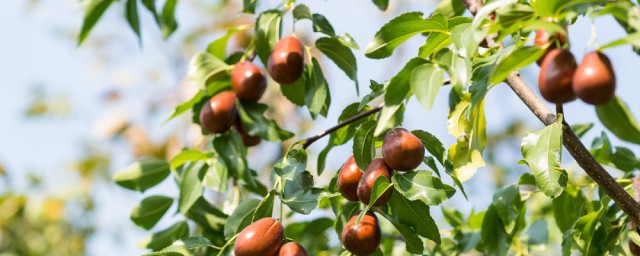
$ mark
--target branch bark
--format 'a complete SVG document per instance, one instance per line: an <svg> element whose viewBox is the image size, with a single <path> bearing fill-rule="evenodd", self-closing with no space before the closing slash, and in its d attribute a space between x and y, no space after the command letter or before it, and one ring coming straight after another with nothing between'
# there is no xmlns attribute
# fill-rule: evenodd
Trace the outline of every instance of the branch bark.
<svg viewBox="0 0 640 256"><path fill-rule="evenodd" d="M328 135L337 130L358 120L381 111L384 105L382 104L372 109L359 114L348 119L316 135L305 139L305 143L301 146L304 149L308 148L311 144L325 136Z"/></svg>
<svg viewBox="0 0 640 256"><path fill-rule="evenodd" d="M608 172L599 164L572 130L566 120L563 123L563 143L565 147L579 165L600 187L636 224L640 224L640 204L634 200L632 196L624 190ZM527 83L522 79L517 71L513 71L507 78L505 82L542 123L549 125L555 123L557 119L555 113L550 109L544 103L531 89ZM475 15L482 4L482 0L462 0L472 14ZM490 46L502 46L500 43L490 42Z"/></svg>

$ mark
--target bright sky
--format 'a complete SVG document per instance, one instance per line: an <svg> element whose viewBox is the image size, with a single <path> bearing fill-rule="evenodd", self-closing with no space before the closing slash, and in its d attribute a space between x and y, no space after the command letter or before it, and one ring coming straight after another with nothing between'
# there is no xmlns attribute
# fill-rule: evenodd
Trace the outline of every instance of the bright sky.
<svg viewBox="0 0 640 256"><path fill-rule="evenodd" d="M186 63L195 49L183 51L180 39L185 28L201 26L207 21L200 19L203 12L190 5L193 1L179 2L177 20L181 24L177 34L167 42L162 41L156 28L149 17L143 16L143 49L123 21L120 2L106 16L96 27L84 46L77 49L70 33L76 33L81 24L82 10L75 0L42 0L34 10L28 11L26 1L7 1L0 10L0 22L4 36L0 44L0 76L4 79L0 89L0 162L16 177L30 170L45 176L49 193L63 193L65 187L72 185L72 175L65 166L81 154L81 141L88 140L109 145L109 141L97 136L96 116L115 116L124 112L149 127L154 136L161 136L175 126L160 127L161 118L169 115L170 108L159 109L158 118L145 117L147 102L157 93L176 90L186 71ZM339 5L334 1L302 1L314 11L325 15L333 24L338 33L349 32L362 48L357 52L359 79L363 95L368 92L369 79L384 81L397 72L410 57L414 55L423 39L416 36L395 53L400 56L390 61L368 59L364 57L364 49L379 27L396 15L380 13L369 1L342 1ZM144 252L134 245L146 234L129 220L129 214L133 206L141 199L141 195L109 184L98 187L94 192L98 203L98 232L89 245L89 255L136 255ZM540 129L542 126L506 85L499 85L490 92L486 101L487 128L489 133L497 131L514 118L527 119L529 129ZM617 93L628 103L631 110L640 118L640 89L637 85L640 57L625 46L604 51L612 61L618 80ZM427 113L414 99L409 104L404 126L410 129L423 129L435 134L448 146L455 141L446 132L447 90L442 90L432 111ZM68 118L25 119L22 114L30 98L30 89L35 85L43 85L45 91L55 95L66 95L70 99L72 111ZM327 119L320 119L308 133L314 134L332 125L342 109L357 98L351 81L333 64L323 66L333 93L330 114ZM472 207L485 207L492 189L491 175L481 175L487 170L480 170L476 180L465 185L472 203L466 203L462 197L457 195L445 205L463 207L468 210ZM584 140L589 146L593 137L603 129L596 117L592 106L576 101L564 107L569 123L584 123L592 121L597 124ZM580 62L589 38L590 22L584 19L570 28L571 50ZM623 36L623 32L613 20L599 19L595 23L600 45ZM350 154L351 146L344 146L333 150L326 165L330 169L337 169ZM432 1L428 5L418 1L391 1L392 6L403 5L395 14L418 8L428 14L435 6ZM125 96L122 104L105 106L99 98L113 87L120 88ZM114 171L132 161L127 150L113 159ZM533 65L523 72L526 80L535 87L537 80L537 66ZM175 71L161 73L158 79L151 81L144 80L153 70L151 66ZM512 153L500 156L514 162L520 158L519 147L514 147ZM640 156L640 147L622 143L610 134L614 145L627 145ZM327 143L323 140L311 147L313 158ZM162 193L172 195L175 191L173 184L164 184ZM15 179L19 188L26 192L24 179ZM166 217L160 225L163 229L172 223ZM297 29L307 29L310 23L302 22ZM204 49L207 42L200 42L200 49ZM124 148L123 145L110 145L116 148ZM96 52L97 46L104 48Z"/></svg>

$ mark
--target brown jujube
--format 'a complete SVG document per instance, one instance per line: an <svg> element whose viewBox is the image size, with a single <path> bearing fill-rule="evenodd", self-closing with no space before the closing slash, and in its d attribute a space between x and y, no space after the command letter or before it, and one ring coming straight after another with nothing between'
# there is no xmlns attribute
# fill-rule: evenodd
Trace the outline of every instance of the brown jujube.
<svg viewBox="0 0 640 256"><path fill-rule="evenodd" d="M337 185L340 192L347 200L352 201L358 201L357 190L359 182L363 174L362 170L358 167L353 156L351 156L344 164L340 170L338 176L337 181Z"/></svg>
<svg viewBox="0 0 640 256"><path fill-rule="evenodd" d="M572 88L572 79L577 66L575 59L569 50L553 49L547 55L542 63L538 84L541 95L549 102L560 104L575 100L575 95Z"/></svg>
<svg viewBox="0 0 640 256"><path fill-rule="evenodd" d="M615 95L616 79L611 63L606 55L596 51L587 54L576 70L573 77L573 91L580 99L589 104L598 105L604 104L611 100Z"/></svg>
<svg viewBox="0 0 640 256"><path fill-rule="evenodd" d="M202 108L199 116L202 127L210 133L222 133L228 131L235 121L236 109L235 92L225 91L219 93L206 102Z"/></svg>
<svg viewBox="0 0 640 256"><path fill-rule="evenodd" d="M231 75L231 83L236 95L240 100L248 102L257 102L263 94L267 86L266 78L261 69L253 63L249 61L245 61L236 64L232 70Z"/></svg>
<svg viewBox="0 0 640 256"><path fill-rule="evenodd" d="M367 212L358 224L355 224L359 214L354 215L348 222L342 231L341 238L343 246L350 252L356 255L368 255L374 253L380 245L381 239L381 232L379 223L377 217L371 212Z"/></svg>
<svg viewBox="0 0 640 256"><path fill-rule="evenodd" d="M284 228L280 222L272 218L268 217L269 218L263 218L251 224L243 229L238 235L235 241L234 252L236 256L273 256L277 254L284 239Z"/></svg>
<svg viewBox="0 0 640 256"><path fill-rule="evenodd" d="M404 128L396 128L387 132L383 142L382 151L384 160L388 166L397 171L409 171L418 167L424 159L425 149L420 139Z"/></svg>
<svg viewBox="0 0 640 256"><path fill-rule="evenodd" d="M371 196L371 192L376 179L380 176L386 177L389 182L392 175L393 175L393 171L388 167L383 159L379 158L373 160L367 167L359 182L357 190L357 196L361 202L368 205L370 202ZM388 201L392 194L393 190L389 189L379 197L373 205L374 207L379 206L384 204Z"/></svg>
<svg viewBox="0 0 640 256"><path fill-rule="evenodd" d="M288 242L281 247L278 255L281 256L309 256L309 255L305 248L300 244L296 242Z"/></svg>
<svg viewBox="0 0 640 256"><path fill-rule="evenodd" d="M275 46L269 58L267 67L270 75L275 81L281 84L290 84L296 81L302 75L304 64L304 47L298 39L294 37L284 37Z"/></svg>

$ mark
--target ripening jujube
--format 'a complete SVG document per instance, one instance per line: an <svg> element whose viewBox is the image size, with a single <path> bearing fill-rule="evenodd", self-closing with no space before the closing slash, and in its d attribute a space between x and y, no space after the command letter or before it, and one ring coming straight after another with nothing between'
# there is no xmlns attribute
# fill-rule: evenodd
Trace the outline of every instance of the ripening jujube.
<svg viewBox="0 0 640 256"><path fill-rule="evenodd" d="M572 79L577 67L575 59L569 50L553 49L548 52L541 65L538 84L541 95L549 102L561 104L571 101L575 99L575 95L572 88Z"/></svg>
<svg viewBox="0 0 640 256"><path fill-rule="evenodd" d="M573 76L573 85L572 87L575 94L584 102L595 105L600 105L608 102L615 96L616 78L611 63L607 56L597 51L586 54Z"/></svg>
<svg viewBox="0 0 640 256"><path fill-rule="evenodd" d="M277 255L284 238L284 228L280 222L273 218L267 217L256 221L243 229L238 235L235 241L234 248L234 252L236 256L272 256Z"/></svg>
<svg viewBox="0 0 640 256"><path fill-rule="evenodd" d="M367 167L360 180L358 184L357 191L357 196L361 202L367 205L370 203L371 198L371 194L374 184L376 180L379 176L384 176L390 182L391 177L393 174L393 170L389 168L383 159L379 158L373 160ZM392 194L393 190L389 189L378 198L373 205L374 207L382 205L386 203L390 198Z"/></svg>
<svg viewBox="0 0 640 256"><path fill-rule="evenodd" d="M250 61L246 61L235 64L235 65L231 72L231 83L237 97L241 100L247 102L257 102L261 97L265 91L267 84L265 75L259 67Z"/></svg>
<svg viewBox="0 0 640 256"><path fill-rule="evenodd" d="M214 96L203 105L199 115L201 126L210 133L222 133L228 131L235 122L236 114L236 97L234 92L224 91Z"/></svg>
<svg viewBox="0 0 640 256"><path fill-rule="evenodd" d="M297 38L290 36L281 39L275 46L268 60L267 68L273 80L281 84L290 84L299 79L302 74L304 66L304 47L300 41Z"/></svg>
<svg viewBox="0 0 640 256"><path fill-rule="evenodd" d="M420 139L404 128L395 128L389 131L388 131L383 141L382 152L384 160L388 166L397 171L409 171L418 167L424 159L425 149Z"/></svg>
<svg viewBox="0 0 640 256"><path fill-rule="evenodd" d="M359 201L357 193L358 184L363 174L362 170L357 165L353 156L351 156L344 164L340 170L338 174L337 183L338 189L345 198L350 201Z"/></svg>
<svg viewBox="0 0 640 256"><path fill-rule="evenodd" d="M280 248L278 255L279 256L309 256L309 255L305 248L300 244L296 242L289 242L285 244Z"/></svg>
<svg viewBox="0 0 640 256"><path fill-rule="evenodd" d="M348 222L342 231L341 238L343 246L350 252L356 255L368 255L374 253L380 245L382 236L379 223L377 217L371 212L367 212L358 224L355 224L359 214L354 215Z"/></svg>

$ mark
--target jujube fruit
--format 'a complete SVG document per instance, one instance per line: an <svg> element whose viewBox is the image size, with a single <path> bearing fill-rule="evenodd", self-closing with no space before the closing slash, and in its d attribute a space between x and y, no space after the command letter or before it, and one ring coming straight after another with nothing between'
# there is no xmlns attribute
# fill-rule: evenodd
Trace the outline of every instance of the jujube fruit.
<svg viewBox="0 0 640 256"><path fill-rule="evenodd" d="M356 255L368 255L374 253L378 248L381 242L381 232L379 223L377 218L372 212L367 212L358 224L355 224L359 214L354 215L348 222L341 234L342 245L350 252Z"/></svg>
<svg viewBox="0 0 640 256"><path fill-rule="evenodd" d="M236 256L273 256L277 254L284 238L284 229L281 223L273 218L267 217L269 218L263 218L251 224L243 229L238 235L235 241L234 252Z"/></svg>
<svg viewBox="0 0 640 256"><path fill-rule="evenodd" d="M358 184L363 174L362 170L358 167L353 156L351 156L344 164L341 168L338 175L337 182L338 189L345 198L350 201L359 201L357 193Z"/></svg>
<svg viewBox="0 0 640 256"><path fill-rule="evenodd" d="M199 116L202 127L210 133L220 133L225 132L235 123L236 109L235 92L225 91L214 96L208 101L205 104L202 108Z"/></svg>
<svg viewBox="0 0 640 256"><path fill-rule="evenodd" d="M577 66L574 56L568 50L552 49L546 56L543 61L541 67L538 84L541 95L549 102L561 104L571 101L575 99L575 95L572 88L572 79Z"/></svg>
<svg viewBox="0 0 640 256"><path fill-rule="evenodd" d="M245 61L235 64L235 65L231 72L231 83L236 95L240 100L248 102L257 102L263 94L267 86L266 77L260 68L250 61Z"/></svg>
<svg viewBox="0 0 640 256"><path fill-rule="evenodd" d="M418 167L424 159L425 149L420 139L404 128L396 128L387 132L383 142L382 151L384 160L388 166L397 171L409 171Z"/></svg>
<svg viewBox="0 0 640 256"><path fill-rule="evenodd" d="M385 176L389 182L392 175L393 175L393 171L388 167L383 159L379 158L372 161L367 167L359 182L357 190L357 196L361 202L368 205L370 201L371 197L371 192L374 184L376 180L379 176ZM379 197L373 205L374 207L379 206L384 204L388 201L392 194L393 190L389 189Z"/></svg>
<svg viewBox="0 0 640 256"><path fill-rule="evenodd" d="M303 72L304 60L304 47L298 39L294 37L284 37L275 46L268 60L268 65L267 65L270 76L277 82L281 84L289 84L294 82L299 79Z"/></svg>
<svg viewBox="0 0 640 256"><path fill-rule="evenodd" d="M296 242L289 242L285 244L280 248L279 256L309 256L309 255L305 248L300 244Z"/></svg>
<svg viewBox="0 0 640 256"><path fill-rule="evenodd" d="M573 91L582 101L595 105L600 105L606 103L614 97L616 84L615 75L611 63L606 55L596 51L587 54L576 70L573 77Z"/></svg>
<svg viewBox="0 0 640 256"><path fill-rule="evenodd" d="M245 147L252 147L257 145L261 142L261 138L258 136L252 136L247 133L244 128L241 121L239 116L237 116L236 119L235 128L241 137L242 140Z"/></svg>

